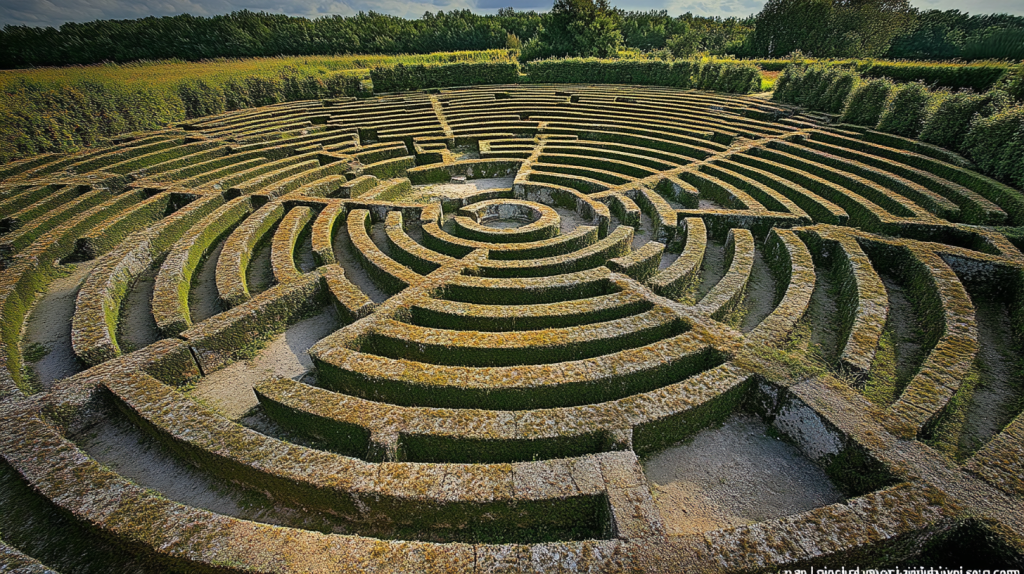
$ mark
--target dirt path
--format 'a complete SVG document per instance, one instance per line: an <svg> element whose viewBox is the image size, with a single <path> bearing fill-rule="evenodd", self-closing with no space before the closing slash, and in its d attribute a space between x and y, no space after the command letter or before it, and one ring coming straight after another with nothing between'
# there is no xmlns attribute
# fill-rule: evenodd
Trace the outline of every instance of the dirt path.
<svg viewBox="0 0 1024 574"><path fill-rule="evenodd" d="M311 241L312 233L306 233L303 240L299 246L296 255L296 265L300 272L304 273L308 273L314 270L317 266L313 256L312 243Z"/></svg>
<svg viewBox="0 0 1024 574"><path fill-rule="evenodd" d="M973 393L973 399L967 409L960 444L961 452L968 455L987 442L1018 414L1024 381L1016 368L1015 361L1018 356L1014 347L1012 331L1007 306L983 294L973 298L979 335L979 350L976 361L980 376L980 380Z"/></svg>
<svg viewBox="0 0 1024 574"><path fill-rule="evenodd" d="M724 242L708 240L706 246L705 253L700 272L700 282L694 300L699 302L724 276L727 270L726 260L725 262L726 248Z"/></svg>
<svg viewBox="0 0 1024 574"><path fill-rule="evenodd" d="M564 235L570 233L578 227L586 225L593 225L593 222L585 219L576 212L576 211L556 206L551 206L559 216L560 220L560 235ZM611 226L609 226L609 234L611 231Z"/></svg>
<svg viewBox="0 0 1024 574"><path fill-rule="evenodd" d="M721 428L703 430L687 443L669 448L644 462L645 473L669 535L695 534L717 529L735 527L784 516L843 501L842 495L831 483L823 471L802 455L796 447L765 435L767 427L754 416L740 413L731 416Z"/></svg>
<svg viewBox="0 0 1024 574"><path fill-rule="evenodd" d="M160 267L157 264L137 279L130 289L122 304L122 315L118 330L118 342L121 349L125 353L140 349L159 340L161 336L152 312L151 304L157 271Z"/></svg>
<svg viewBox="0 0 1024 574"><path fill-rule="evenodd" d="M879 274L888 293L889 315L886 329L894 334L897 385L897 389L900 393L906 385L919 369L926 355L923 345L924 335L920 320L915 309L907 297L903 288L889 274Z"/></svg>
<svg viewBox="0 0 1024 574"><path fill-rule="evenodd" d="M340 225L333 243L333 249L336 259L345 271L346 278L358 288L375 303L381 303L390 297L380 290L353 254L353 247L349 239L348 232L344 225Z"/></svg>
<svg viewBox="0 0 1024 574"><path fill-rule="evenodd" d="M84 368L75 355L71 343L71 324L75 309L75 302L80 287L97 263L97 259L74 265L69 275L54 280L42 297L38 299L25 324L22 345L23 351L27 351L26 361L44 389L48 389L54 381L77 373ZM44 347L46 355L34 363L28 362L42 353Z"/></svg>
<svg viewBox="0 0 1024 574"><path fill-rule="evenodd" d="M420 194L436 197L443 196L454 198L459 198L474 194L480 191L496 189L509 189L513 187L515 176L511 177L474 179L469 179L463 184L430 184L413 186L413 191Z"/></svg>
<svg viewBox="0 0 1024 574"><path fill-rule="evenodd" d="M192 286L189 293L189 309L193 325L221 312L219 301L219 295L216 284L216 271L217 261L227 240L226 236L225 239L219 242L209 254L194 275Z"/></svg>
<svg viewBox="0 0 1024 574"><path fill-rule="evenodd" d="M250 259L249 265L246 270L246 277L247 287L251 296L254 296L266 290L273 284L274 280L271 259L271 241L265 241L256 251Z"/></svg>
<svg viewBox="0 0 1024 574"><path fill-rule="evenodd" d="M640 225L634 228L634 238L632 244L632 249L635 250L640 248L645 244L654 239L654 227L653 220L645 214L641 213Z"/></svg>
<svg viewBox="0 0 1024 574"><path fill-rule="evenodd" d="M777 279L765 259L761 248L757 248L743 304L745 308L745 313L742 319L740 327L742 332L747 333L757 327L776 308L776 291Z"/></svg>
<svg viewBox="0 0 1024 574"><path fill-rule="evenodd" d="M842 343L837 323L838 309L834 291L831 270L815 265L816 284L812 293L808 311L811 323L810 347L815 350L829 363L838 360Z"/></svg>
<svg viewBox="0 0 1024 574"><path fill-rule="evenodd" d="M329 309L320 314L295 324L276 337L252 359L234 363L201 379L192 395L216 409L228 418L238 419L259 403L252 389L253 385L264 379L275 376L299 379L314 366L307 350L319 340L337 329L338 322L333 310Z"/></svg>

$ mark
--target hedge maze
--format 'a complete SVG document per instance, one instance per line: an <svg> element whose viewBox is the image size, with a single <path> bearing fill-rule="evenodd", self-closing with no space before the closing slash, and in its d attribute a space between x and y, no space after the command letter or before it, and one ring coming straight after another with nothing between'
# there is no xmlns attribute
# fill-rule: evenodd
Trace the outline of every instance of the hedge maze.
<svg viewBox="0 0 1024 574"><path fill-rule="evenodd" d="M933 146L844 124L764 99L667 88L589 85L507 85L394 94L365 99L296 102L212 116L69 156L47 155L0 166L0 313L0 509L0 570L90 572L741 572L813 566L915 564L967 548L994 564L1020 565L1024 557L1024 386L1019 359L1024 333L1024 256L995 226L1024 226L1024 195L973 171L963 158ZM758 419L770 435L789 442L842 493L842 501L740 526L678 536L666 522L644 472L644 461L739 414ZM123 469L89 443L112 420L127 438L125 460L154 457L269 511L229 510ZM287 346L303 365L291 373L256 368ZM66 354L74 375L56 378L38 356ZM33 334L49 312L52 337ZM311 326L321 329L308 345L295 343Z"/></svg>

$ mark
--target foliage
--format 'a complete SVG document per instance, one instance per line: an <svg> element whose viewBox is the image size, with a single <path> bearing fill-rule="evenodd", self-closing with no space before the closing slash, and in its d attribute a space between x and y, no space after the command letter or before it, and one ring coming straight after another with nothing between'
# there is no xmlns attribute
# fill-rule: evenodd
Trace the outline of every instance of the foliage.
<svg viewBox="0 0 1024 574"><path fill-rule="evenodd" d="M619 31L620 16L610 6L607 0L555 0L547 25L541 27L537 37L525 45L521 57L522 61L553 56L611 57L616 55L623 40L622 35Z"/></svg>
<svg viewBox="0 0 1024 574"><path fill-rule="evenodd" d="M757 17L754 33L748 37L750 55L776 57L800 50L818 57L878 57L884 55L895 38L910 31L914 20L914 14L907 0L866 0L862 2L845 2L841 0L769 0Z"/></svg>
<svg viewBox="0 0 1024 574"><path fill-rule="evenodd" d="M863 84L851 95L850 100L841 118L842 122L874 127L878 122L886 102L895 86L890 80L883 78L873 80Z"/></svg>
<svg viewBox="0 0 1024 574"><path fill-rule="evenodd" d="M981 14L969 15L958 10L928 10L918 14L914 28L911 32L896 38L885 56L894 59L951 59L955 58L978 59L1024 59L1024 45L1021 41L1021 36L1024 32L1024 17L1005 14Z"/></svg>
<svg viewBox="0 0 1024 574"><path fill-rule="evenodd" d="M886 104L877 127L881 131L905 137L914 138L919 134L929 113L942 97L932 93L922 82L913 82L898 86Z"/></svg>
<svg viewBox="0 0 1024 574"><path fill-rule="evenodd" d="M887 77L898 82L922 81L929 85L954 89L969 89L981 92L988 90L1002 77L1009 67L1005 62L988 61L966 64L959 62L914 63L908 62L864 61L855 63L854 70L866 77Z"/></svg>
<svg viewBox="0 0 1024 574"><path fill-rule="evenodd" d="M146 62L123 66L111 64L76 68L26 70L6 73L0 80L0 162L45 152L73 152L84 146L98 145L105 137L128 132L156 129L170 123L229 110L294 100L357 95L363 68L375 65L473 61L510 61L509 51L501 50L486 52L441 53L424 56L385 57L285 58L216 61L199 63L169 62Z"/></svg>
<svg viewBox="0 0 1024 574"><path fill-rule="evenodd" d="M827 96L815 98L824 83L832 82L823 93L838 92L835 87L841 83L852 82L857 87L842 109L841 121L865 126L904 137L914 138L958 152L972 160L979 171L1019 188L1024 187L1024 104L1016 103L1006 91L995 89L981 94L967 91L954 93L943 90L932 90L920 82L896 84L885 78L865 82L854 72L845 70L835 73L820 64L811 65L791 64L777 80L773 99L787 103L807 105L813 109L825 110L839 100ZM1014 77L999 85L1014 86L1020 81Z"/></svg>
<svg viewBox="0 0 1024 574"><path fill-rule="evenodd" d="M996 84L995 88L1005 91L1010 97L1019 102L1024 102L1024 62L1012 68L1008 69Z"/></svg>
<svg viewBox="0 0 1024 574"><path fill-rule="evenodd" d="M928 62L886 61L870 59L824 59L810 58L798 53L788 58L762 59L758 58L748 60L766 71L781 71L794 64L824 66L854 71L861 76L871 78L887 77L897 82L914 82L919 81L933 87L943 87L955 90L968 89L983 92L1005 82L1012 83L1015 71L1021 69L1008 62L987 60L968 63L960 62ZM1001 87L1006 91L1016 93L1013 88ZM1022 89L1017 87L1018 92Z"/></svg>
<svg viewBox="0 0 1024 574"><path fill-rule="evenodd" d="M656 60L605 60L594 58L567 58L535 61L529 64L529 81L536 83L602 83L669 86L684 88L712 90L733 93L749 93L760 89L760 70L749 63L736 60L718 60L710 58L668 61Z"/></svg>
<svg viewBox="0 0 1024 574"><path fill-rule="evenodd" d="M972 159L980 170L1019 188L1024 188L1024 106L1013 106L987 117L979 117L974 119L964 140L963 152Z"/></svg>
<svg viewBox="0 0 1024 574"><path fill-rule="evenodd" d="M821 65L805 66L793 65L780 76L775 88L775 99L789 103L806 106L811 109L835 113L841 113L849 96L860 83L860 78L853 72Z"/></svg>
<svg viewBox="0 0 1024 574"><path fill-rule="evenodd" d="M0 68L175 59L194 61L225 57L233 58L364 53L386 55L509 48L519 50L537 37L542 27L549 33L555 18L554 11L542 14L504 9L493 15L474 14L468 10L427 13L421 19L411 20L370 12L349 17L333 16L312 19L244 10L214 17L181 16L65 24L58 29L7 25L0 33ZM607 9L596 24L598 30L614 21L625 45L643 50L664 50L669 37L690 32L698 38L698 51L720 54L733 53L753 27L751 19L701 17L688 14L671 18L666 11L635 12ZM593 40L591 22L575 31L587 42Z"/></svg>
<svg viewBox="0 0 1024 574"><path fill-rule="evenodd" d="M516 61L476 63L462 63L438 65L427 65L379 67L372 69L371 75L375 92L391 92L415 90L431 88L488 84L503 84L516 83L519 78L519 67Z"/></svg>
<svg viewBox="0 0 1024 574"><path fill-rule="evenodd" d="M1004 92L994 90L984 94L965 92L950 94L944 98L935 111L927 120L919 136L922 141L958 151L976 115L987 117L1007 107L1010 103L1009 96Z"/></svg>

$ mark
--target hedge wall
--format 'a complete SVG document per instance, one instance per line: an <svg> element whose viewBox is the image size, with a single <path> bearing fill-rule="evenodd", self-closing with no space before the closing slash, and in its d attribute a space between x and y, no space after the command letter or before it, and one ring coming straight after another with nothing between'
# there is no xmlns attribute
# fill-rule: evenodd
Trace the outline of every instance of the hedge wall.
<svg viewBox="0 0 1024 574"><path fill-rule="evenodd" d="M597 83L669 86L683 88L710 90L732 93L749 93L760 88L760 71L753 63L730 60L678 60L669 62L657 60L642 61L630 60L606 60L594 58L566 58L535 61L528 64L529 83Z"/></svg>
<svg viewBox="0 0 1024 574"><path fill-rule="evenodd" d="M516 83L519 79L519 64L513 61L508 62L478 63L459 63L439 65L419 65L407 66L400 64L395 66L375 67L370 73L375 93L393 92L457 86L465 86L485 84L507 84Z"/></svg>

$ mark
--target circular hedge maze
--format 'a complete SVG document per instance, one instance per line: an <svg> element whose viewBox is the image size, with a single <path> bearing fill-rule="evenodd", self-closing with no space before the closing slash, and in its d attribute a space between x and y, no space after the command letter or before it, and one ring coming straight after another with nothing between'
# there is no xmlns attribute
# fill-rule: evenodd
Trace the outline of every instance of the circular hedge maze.
<svg viewBox="0 0 1024 574"><path fill-rule="evenodd" d="M227 113L69 156L45 155L2 166L0 193L3 331L0 367L0 564L23 571L106 572L733 572L834 565L893 565L962 556L1019 566L1024 548L1024 390L1017 342L1024 336L1024 255L992 227L1024 224L1024 195L972 171L960 156L910 140L844 125L761 99L652 88L535 85L482 87L351 100L306 101Z"/></svg>

